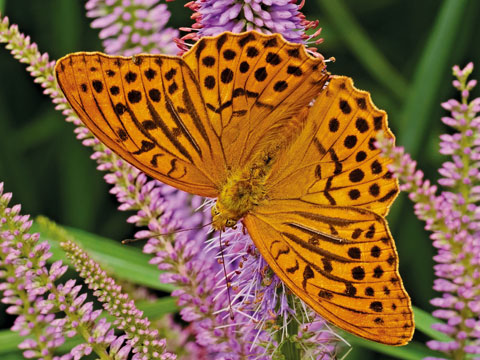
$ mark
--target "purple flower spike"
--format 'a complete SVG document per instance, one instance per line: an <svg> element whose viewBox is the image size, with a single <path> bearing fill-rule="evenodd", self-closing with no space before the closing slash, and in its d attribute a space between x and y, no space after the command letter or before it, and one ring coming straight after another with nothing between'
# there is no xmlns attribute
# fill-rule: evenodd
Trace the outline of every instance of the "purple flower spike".
<svg viewBox="0 0 480 360"><path fill-rule="evenodd" d="M480 249L480 206L480 176L478 168L480 167L480 123L478 115L480 111L480 97L469 101L469 95L477 81L467 80L473 69L473 64L469 63L463 70L456 66L452 70L456 79L453 83L454 87L460 91L461 101L452 99L442 103L442 107L451 112L449 116L442 118L442 122L458 131L452 135L448 134L440 136L440 153L451 156L451 161L446 161L438 171L443 176L439 180L439 185L449 189L437 194L437 187L423 178L423 173L416 169L416 164L402 148L394 147L393 143L380 135L378 145L387 156L394 160L389 168L401 182L401 188L409 192L409 197L415 202L415 212L418 218L426 222L425 228L433 233L430 237L438 251L434 258L437 263L434 268L437 278L434 283L434 289L443 295L431 300L432 304L440 309L433 311L434 316L447 322L434 324L433 328L444 333L454 340L445 342L433 340L426 343L431 349L443 352L451 359L466 359L468 354L480 355L480 331L476 328L480 314L480 285L479 281Z"/></svg>
<svg viewBox="0 0 480 360"><path fill-rule="evenodd" d="M152 328L149 320L145 317L141 311L136 308L134 303L127 294L123 293L121 287L117 285L114 279L107 276L106 272L94 261L90 259L86 253L74 243L70 241L66 241L61 244L80 276L84 278L90 289L94 290L94 294L103 304L105 310L115 317L114 325L120 329L125 331L127 340L126 346L132 349L134 353L142 353L149 359L169 358L174 356L165 351L165 344L163 340L158 337L158 331ZM101 319L96 325L94 335L98 342L110 344L116 338L109 332L110 324L105 321L105 319ZM115 353L119 352L117 342L113 348ZM74 302L77 306L84 301L78 301L79 303Z"/></svg>
<svg viewBox="0 0 480 360"><path fill-rule="evenodd" d="M183 51L188 51L188 44L184 41L191 40L196 41L204 36L214 36L228 30L236 33L253 30L268 34L279 33L288 41L309 45L318 45L324 41L320 37L321 27L312 35L306 35L306 29L318 29L318 21L308 21L300 11L303 5L303 1L299 6L294 1L288 0L273 1L269 0L222 1L212 0L196 0L186 4L194 13L191 18L197 22L189 28L185 27L180 29L189 32L178 44ZM308 49L316 55L321 56L313 47Z"/></svg>
<svg viewBox="0 0 480 360"><path fill-rule="evenodd" d="M109 358L108 349L116 338L104 322L96 322L102 311L93 309L92 303L84 303L85 295L79 293L81 287L71 280L57 286L53 283L65 272L67 267L56 261L48 270L45 266L46 261L51 255L47 241L40 243L38 234L27 234L32 222L27 216L19 216L20 206L16 205L9 209L8 204L12 197L12 193L3 193L3 183L0 183L0 290L3 294L3 302L10 305L7 309L8 313L18 315L11 330L19 332L21 336L35 335L34 341L26 341L20 344L26 358L52 358L57 347L64 343L64 336L71 337L78 333L82 335L89 344L82 344L76 347L68 354L53 359L78 359L93 352L104 358ZM16 25L9 26L8 18L1 18L0 27L0 42L6 43L13 56L23 63L29 64L27 69L56 105L56 109L62 111L69 121L78 126L82 124L67 104L56 83L53 70L54 62L49 61L48 55L40 53L36 45L27 37L20 33ZM76 130L79 137L93 146L97 146L97 152L109 157L107 164L114 163L118 164L119 160L112 152L103 148L82 126ZM122 346L123 339L116 342L117 359L127 359L132 349L131 345ZM154 358L172 358L173 355L164 351L155 351ZM150 345L164 350L164 341L152 341ZM65 318L56 318L56 313L65 313ZM128 180L133 181L135 176L128 176Z"/></svg>
<svg viewBox="0 0 480 360"><path fill-rule="evenodd" d="M99 36L103 40L103 44L106 52L110 54L121 54L129 56L144 52L152 54L171 54L175 53L177 49L173 39L179 36L178 30L164 27L170 18L170 13L167 9L167 5L161 3L157 0L113 1L105 0L88 0L85 6L87 10L87 16L95 19L90 26L101 29Z"/></svg>
<svg viewBox="0 0 480 360"><path fill-rule="evenodd" d="M7 313L17 315L12 330L20 333L20 336L30 336L19 344L25 358L55 358L54 353L65 341L65 336L72 337L77 334L84 336L94 329L91 339L95 339L95 329L104 324L95 321L99 314L92 312L93 307L91 303L85 303L86 294L80 294L81 286L76 286L75 281L69 280L64 284L54 285L57 280L64 274L67 268L61 261L54 262L49 269L45 266L45 261L50 255L48 242L39 242L39 234L27 234L31 224L27 216L19 216L20 207L16 205L10 208L7 206L11 196L3 196L3 183L0 183L0 218L6 220L0 224L0 290L2 294L2 302L8 305ZM64 355L62 359L80 358L92 351L92 346L82 344L72 350L70 354ZM107 342L96 341L95 352L99 354L108 354L107 350L114 337L110 337Z"/></svg>

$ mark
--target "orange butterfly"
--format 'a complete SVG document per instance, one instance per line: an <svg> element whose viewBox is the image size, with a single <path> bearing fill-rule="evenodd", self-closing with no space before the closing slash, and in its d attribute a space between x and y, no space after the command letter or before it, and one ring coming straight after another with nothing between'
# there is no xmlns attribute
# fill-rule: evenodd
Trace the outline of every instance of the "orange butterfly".
<svg viewBox="0 0 480 360"><path fill-rule="evenodd" d="M387 169L388 160L374 146L376 133L381 130L393 137L387 126L386 114L372 104L369 93L355 89L350 78L328 75L322 59L311 57L301 45L287 42L279 35L266 35L252 31L239 34L227 32L215 37L204 37L183 57L159 55L137 55L133 58L81 52L68 55L58 61L55 69L58 82L67 99L80 118L99 140L131 164L158 180L192 194L218 198L212 210L213 226L217 231L233 226L241 219L257 248L273 270L294 293L323 317L339 327L359 336L385 344L404 345L411 339L414 327L411 305L398 271L398 258L394 243L384 217L398 192L397 182Z"/></svg>

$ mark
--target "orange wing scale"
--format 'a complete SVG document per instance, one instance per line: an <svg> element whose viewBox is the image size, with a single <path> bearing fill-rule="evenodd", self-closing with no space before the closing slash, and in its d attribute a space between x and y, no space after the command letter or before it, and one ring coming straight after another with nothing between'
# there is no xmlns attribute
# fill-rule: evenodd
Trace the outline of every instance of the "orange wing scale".
<svg viewBox="0 0 480 360"><path fill-rule="evenodd" d="M307 116L306 127L293 144L280 154L266 180L267 200L245 217L244 222L255 244L272 269L292 290L318 313L338 326L359 336L389 345L404 345L411 339L414 329L413 315L409 297L404 288L398 270L398 256L384 217L398 192L398 184L387 169L390 160L383 158L374 144L377 131L384 130L387 137L393 137L387 126L386 113L377 109L373 104L368 93L355 89L350 78L332 77L327 87L316 99Z"/></svg>

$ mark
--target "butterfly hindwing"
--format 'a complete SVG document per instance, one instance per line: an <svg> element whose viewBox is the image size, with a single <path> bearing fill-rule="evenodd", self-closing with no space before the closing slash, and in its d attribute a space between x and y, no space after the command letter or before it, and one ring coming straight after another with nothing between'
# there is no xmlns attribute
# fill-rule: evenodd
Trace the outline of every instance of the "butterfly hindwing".
<svg viewBox="0 0 480 360"><path fill-rule="evenodd" d="M403 287L398 271L397 256L394 244L384 219L371 211L360 208L310 204L299 200L272 200L245 217L244 223L257 248L273 270L291 290L320 315L343 329L368 339L392 345L400 345L409 342L413 332L413 321L409 298Z"/></svg>
<svg viewBox="0 0 480 360"><path fill-rule="evenodd" d="M81 119L97 138L130 163L151 176L185 191L205 196L216 196L221 172L225 169L217 165L224 163L218 141L213 134L196 82L191 71L180 58L164 56L139 55L134 58L113 57L98 53L75 53L62 58L56 66L57 79L67 99Z"/></svg>
<svg viewBox="0 0 480 360"><path fill-rule="evenodd" d="M281 126L288 127L289 120L314 99L321 90L328 77L323 60L309 56L301 45L286 42L280 35L266 35L254 32L240 34L226 33L213 38L205 37L198 41L195 45L183 58L197 77L212 125L221 141L227 164L231 168L243 167L256 153L266 136L278 139Z"/></svg>
<svg viewBox="0 0 480 360"><path fill-rule="evenodd" d="M384 216L398 193L397 181L388 170L389 159L382 157L380 151L374 146L377 132L383 130L388 138L394 138L387 125L387 116L385 112L377 109L373 104L368 93L354 88L350 78L333 76L326 89L318 96L309 112L304 131L273 167L268 183L269 193L272 198L296 198L315 203L328 205L355 206L370 209ZM296 182L294 187L289 185Z"/></svg>

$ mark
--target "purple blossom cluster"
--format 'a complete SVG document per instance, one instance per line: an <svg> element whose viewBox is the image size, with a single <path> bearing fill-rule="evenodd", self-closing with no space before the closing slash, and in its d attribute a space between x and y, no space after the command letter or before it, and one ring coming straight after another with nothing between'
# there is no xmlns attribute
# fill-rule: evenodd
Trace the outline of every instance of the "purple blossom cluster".
<svg viewBox="0 0 480 360"><path fill-rule="evenodd" d="M116 350L118 356L121 351L127 356L132 348L133 360L168 359L175 359L175 356L165 351L165 340L159 338L159 333L157 329L153 329L149 320L143 316L143 312L137 309L134 303L127 294L123 293L121 287L95 262L77 245L71 241L66 241L61 244L63 249L65 250L73 265L90 289L94 291L94 295L102 303L104 308L109 314L115 318L113 325L126 333L122 339L126 339L126 345L122 350ZM109 334L114 337L113 328Z"/></svg>
<svg viewBox="0 0 480 360"><path fill-rule="evenodd" d="M449 359L465 359L474 354L480 356L480 215L480 209L478 205L480 198L480 116L480 97L469 101L470 92L476 85L476 80L467 80L473 69L473 64L469 63L464 69L454 66L453 73L456 78L452 84L461 94L461 101L452 99L442 104L443 108L450 111L450 115L442 118L443 123L453 128L456 133L441 135L440 152L451 157L451 160L444 162L439 171L442 177L437 182L446 189L438 193L438 187L425 179L422 171L416 169L416 164L402 148L394 146L392 142L384 138L379 138L379 146L387 156L393 159L391 170L400 180L402 190L408 191L410 199L415 203L415 212L418 218L425 221L427 230L432 232L430 236L437 251L434 259L437 263L434 268L437 278L434 283L434 289L442 295L431 300L431 304L439 308L433 312L434 316L445 321L433 325L433 328L444 333L450 337L450 341L430 340L427 344L431 349L442 351Z"/></svg>
<svg viewBox="0 0 480 360"><path fill-rule="evenodd" d="M187 334L195 336L197 346L188 346L209 357L228 358L271 358L282 344L290 340L307 355L319 359L332 358L337 339L321 319L316 316L297 298L288 293L282 283L271 271L259 255L249 237L239 231L223 233L225 262L232 298L231 305L228 297L217 238L210 236L207 228L199 228L210 221L204 212L194 210L204 205L204 199L178 191L155 180L149 180L145 175L122 160L94 138L73 112L59 90L53 76L53 63L48 61L48 55L40 54L35 44L31 44L29 38L20 33L15 25L9 27L8 20L4 17L0 30L0 38L20 61L29 64L28 69L68 120L76 125L75 132L84 145L94 148L92 158L97 161L99 170L106 171L105 180L112 185L111 193L115 194L120 204L118 209L137 212L127 220L148 229L136 233L137 238L150 238L143 251L154 255L151 262L164 271L161 280L175 285L177 289L172 295L178 297L182 318L191 324ZM145 36L143 41L133 41L130 37L136 27L133 19L141 18L144 24L138 28L164 34L171 39L174 35L163 29L166 21L158 19L156 0L129 1L90 0L87 4L88 15L97 18L93 25L100 28L108 52L114 51L124 55L153 50L154 37ZM79 270L94 289L104 305L118 319L113 323L120 329L133 329L148 337L144 344L127 333L113 344L124 344L111 348L119 359L132 349L138 359L156 352L161 356L171 356L160 352L164 345L155 331L145 330L150 324L141 315L130 300L123 297L98 266L90 262L87 255L72 243L66 242L66 248ZM308 41L303 31L314 23L305 21L296 4L262 1L264 26L256 29L265 32L280 32L293 42L295 33L298 41ZM73 350L75 358L101 350L97 344L81 344ZM112 341L112 330L109 323L99 323L101 341ZM124 312L137 319L129 319L135 323L122 322ZM179 228L198 228L188 232L170 233ZM122 310L111 302L118 298L123 300ZM234 320L229 317L229 305L234 308ZM157 49L172 54L173 48ZM205 23L202 29L207 30L211 24ZM245 1L253 8L256 3ZM283 25L282 29L275 27L277 23ZM270 23L271 19L284 19ZM143 6L147 13L138 9ZM75 289L75 284L67 283Z"/></svg>
<svg viewBox="0 0 480 360"><path fill-rule="evenodd" d="M124 345L124 337L117 337L105 319L98 319L102 311L94 310L92 302L85 302L87 295L80 292L82 286L76 284L75 280L68 280L65 284L55 285L68 268L59 261L55 262L48 268L46 262L51 256L50 246L46 241L40 242L38 233L32 234L28 232L33 222L25 215L20 215L20 205L8 207L12 194L3 192L3 183L0 183L0 289L3 303L8 305L6 312L17 316L11 329L27 338L19 344L25 358L51 359L64 360L77 359L94 352L102 358L111 358L114 354L116 359L127 359L131 347ZM78 334L84 337L84 342L76 346L68 353L60 356L54 354L66 340Z"/></svg>
<svg viewBox="0 0 480 360"><path fill-rule="evenodd" d="M66 324L55 320L55 315L50 313L49 308L45 303L44 295L54 286L53 282L63 275L67 268L56 262L49 271L46 267L46 261L51 256L48 243L44 242L40 243L38 234L29 234L28 232L33 222L26 216L20 214L21 205L8 206L13 194L3 192L3 183L0 183L0 291L3 295L2 302L8 305L6 312L17 317L12 329L29 338L25 340L19 345L24 352L24 356L28 358L51 355L57 347L64 343L63 331Z"/></svg>
<svg viewBox="0 0 480 360"><path fill-rule="evenodd" d="M178 37L179 33L176 29L165 27L171 15L166 5L157 0L88 0L85 6L87 10L87 17L94 18L91 24L92 27L101 29L99 36L103 41L103 45L106 53L111 54L122 54L126 56L134 55L143 52L153 54L162 53L171 54L177 49L173 39Z"/></svg>
<svg viewBox="0 0 480 360"><path fill-rule="evenodd" d="M311 43L320 44L323 40L317 39L322 29L318 29L313 35L306 35L305 30L318 28L318 21L308 21L300 11L303 6L303 0L299 6L294 0L249 0L245 1L215 0L197 0L189 2L187 6L195 13L190 17L196 21L191 27L184 27L180 29L189 32L179 43L183 50L189 50L185 41L190 40L195 41L204 36L213 36L228 31L237 33L252 30L256 30L265 34L280 33L288 41L307 44Z"/></svg>
<svg viewBox="0 0 480 360"><path fill-rule="evenodd" d="M292 334L298 337L305 353L316 359L329 359L334 357L339 340L328 327L323 319L317 315L295 296L291 294L284 284L270 268L261 256L250 238L241 231L230 229L221 235L225 245L224 256L227 264L231 270L228 274L228 280L233 291L232 304L235 314L243 315L250 319L255 329L263 329L263 331L257 330L255 341L265 348L266 353L286 342ZM210 240L211 245L218 244L219 240L218 235ZM226 292L225 286L221 286L220 291ZM294 323L295 330L291 330L291 323Z"/></svg>

